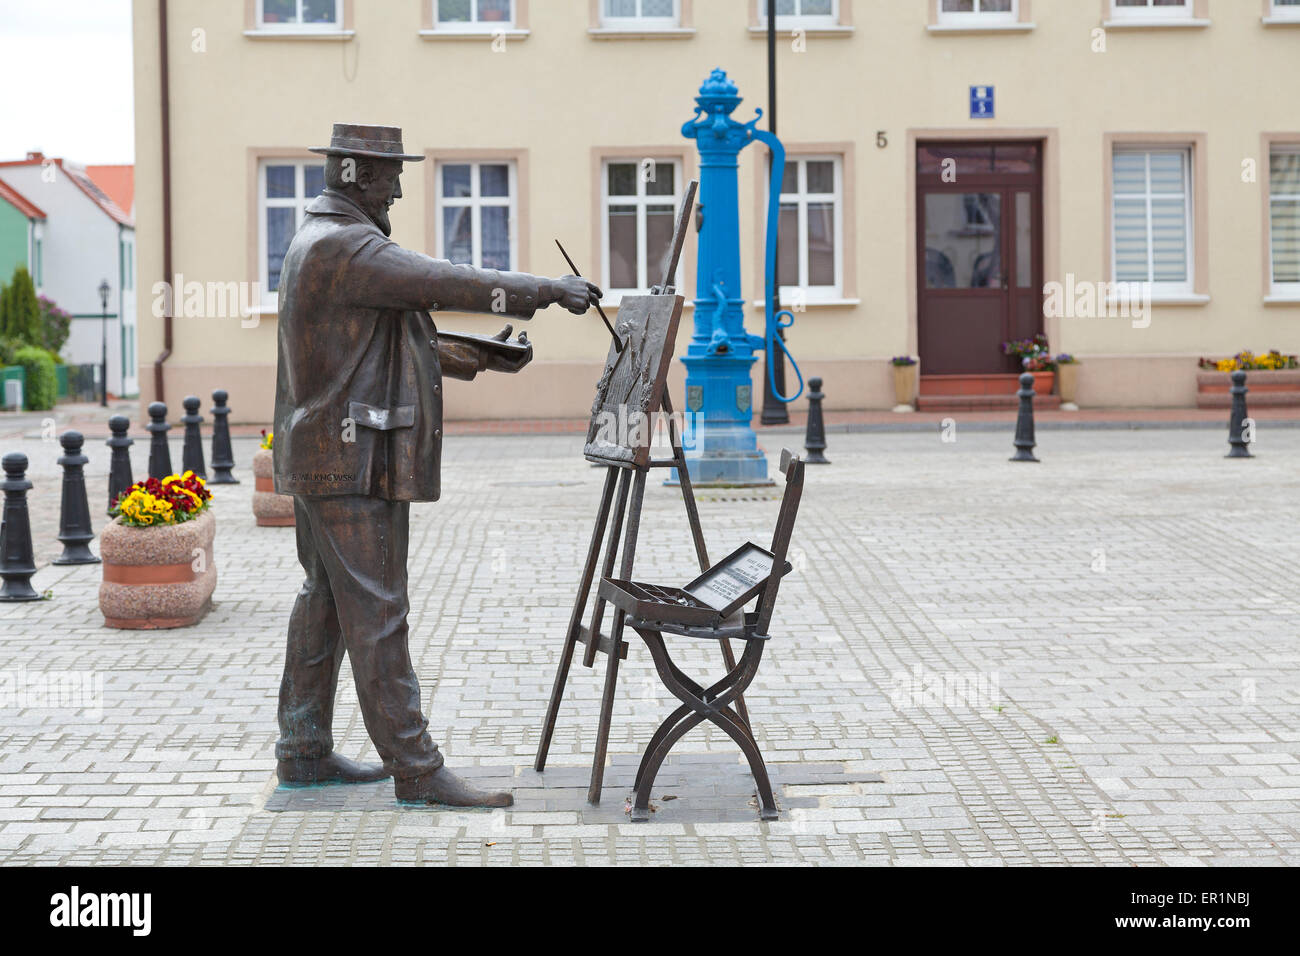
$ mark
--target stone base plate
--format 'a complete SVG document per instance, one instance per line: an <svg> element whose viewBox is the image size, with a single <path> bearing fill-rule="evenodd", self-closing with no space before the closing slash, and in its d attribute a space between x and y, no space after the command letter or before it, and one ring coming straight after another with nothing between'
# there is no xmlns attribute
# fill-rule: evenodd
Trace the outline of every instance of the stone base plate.
<svg viewBox="0 0 1300 956"><path fill-rule="evenodd" d="M602 803L594 805L587 803L591 766L556 765L539 774L530 765L454 767L456 772L482 789L512 789L516 803L505 812L560 812L578 815L581 825L628 823L633 795L632 784L640 755L613 756L605 774ZM758 806L753 779L746 765L730 754L670 755L657 776L651 800L651 823L749 822L758 821ZM333 812L400 811L412 813L465 812L465 808L412 805L396 801L391 780L367 784L274 788L264 808L273 812ZM768 769L779 811L819 805L819 798L800 796L789 787L884 783L879 773L848 770L843 763L825 762L817 763L768 763Z"/></svg>

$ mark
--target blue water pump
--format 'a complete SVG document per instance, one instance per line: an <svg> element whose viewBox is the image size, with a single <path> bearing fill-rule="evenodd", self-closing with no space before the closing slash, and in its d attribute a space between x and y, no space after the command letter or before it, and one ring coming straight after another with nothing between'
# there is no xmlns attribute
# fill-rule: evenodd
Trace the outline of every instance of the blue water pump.
<svg viewBox="0 0 1300 956"><path fill-rule="evenodd" d="M683 136L695 140L699 151L700 185L697 213L698 238L694 332L683 361L687 368L685 437L692 482L705 485L770 485L766 462L752 428L753 396L751 369L759 349L764 351L772 394L782 402L792 402L803 393L803 378L778 331L793 324L793 313L776 308L775 274L780 193L785 161L785 149L775 134L755 128L763 110L745 124L730 117L741 101L737 87L721 69L714 69L699 91L694 117L682 126ZM743 298L740 280L740 240L738 190L738 154L754 139L767 145L772 155L766 230L765 327L763 336L747 334L743 322ZM799 382L794 395L780 395L775 378L773 357L777 348L784 353Z"/></svg>

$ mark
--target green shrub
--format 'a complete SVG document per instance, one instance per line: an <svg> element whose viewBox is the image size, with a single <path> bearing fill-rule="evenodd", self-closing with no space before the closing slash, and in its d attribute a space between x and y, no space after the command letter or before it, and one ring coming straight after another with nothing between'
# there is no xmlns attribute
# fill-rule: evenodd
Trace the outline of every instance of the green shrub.
<svg viewBox="0 0 1300 956"><path fill-rule="evenodd" d="M0 336L19 340L29 345L44 346L41 309L30 274L23 264L15 268L12 279L5 291L0 308Z"/></svg>
<svg viewBox="0 0 1300 956"><path fill-rule="evenodd" d="M53 409L57 395L57 380L53 358L47 350L36 346L24 346L16 350L13 363L24 367L26 380L24 388L24 406L26 410L46 410Z"/></svg>
<svg viewBox="0 0 1300 956"><path fill-rule="evenodd" d="M0 366L10 366L16 364L14 356L18 349L22 348L26 344L17 340L4 337L0 334Z"/></svg>

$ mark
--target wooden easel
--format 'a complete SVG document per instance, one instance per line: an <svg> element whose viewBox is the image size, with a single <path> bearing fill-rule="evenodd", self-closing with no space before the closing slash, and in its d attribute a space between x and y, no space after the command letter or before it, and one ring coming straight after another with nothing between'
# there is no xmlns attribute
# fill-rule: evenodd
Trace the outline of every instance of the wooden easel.
<svg viewBox="0 0 1300 956"><path fill-rule="evenodd" d="M609 635L601 632L607 601L596 595L588 626L582 623L589 598L602 543L607 538L601 576L612 575L621 532L623 538L618 577L629 580L632 576L646 482L649 471L654 468L676 468L700 570L705 572L710 565L686 460L666 389L660 406L667 417L672 458L650 459L646 467L607 465L602 496L554 682L534 766L540 772L544 770L576 644L584 644L583 666L593 667L597 651L607 654L607 665L588 798L593 804L600 801L619 663L627 654L627 643L623 640L625 613L615 608ZM730 640L721 640L723 659L728 669L734 669L736 661ZM748 727L749 719L743 699L737 699L737 710ZM609 529L611 506L613 510L613 526Z"/></svg>
<svg viewBox="0 0 1300 956"><path fill-rule="evenodd" d="M642 455L644 463L629 462L607 463L603 492L553 686L534 766L539 773L544 770L576 644L584 644L583 666L593 667L597 651L607 654L607 666L588 798L593 804L600 801L619 662L627 656L627 643L623 641L625 613L616 607L609 635L601 633L607 601L596 594L588 625L583 624L602 543L607 541L601 576L610 576L620 552L617 544L622 534L620 577L629 580L633 570L647 476L651 468L676 468L700 570L705 572L710 565L686 461L665 383L660 406L667 418L672 457L661 460ZM676 219L673 241L661 284L651 289L651 295L675 295L675 274L698 184L693 180L688 186ZM729 640L722 640L722 651L728 670L735 667L735 655ZM746 724L750 723L743 699L737 699L737 710ZM610 527L611 508L614 520Z"/></svg>

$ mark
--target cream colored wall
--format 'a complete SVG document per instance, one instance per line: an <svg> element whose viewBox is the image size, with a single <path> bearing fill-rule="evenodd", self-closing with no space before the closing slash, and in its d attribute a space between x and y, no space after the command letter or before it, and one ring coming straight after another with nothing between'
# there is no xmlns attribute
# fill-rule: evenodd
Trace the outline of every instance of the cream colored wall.
<svg viewBox="0 0 1300 956"><path fill-rule="evenodd" d="M1133 132L1204 133L1207 143L1209 304L1158 307L1149 329L1135 329L1124 319L1063 319L1053 326L1054 348L1082 354L1086 363L1080 386L1096 405L1119 393L1140 404L1180 403L1186 396L1163 374L1145 389L1121 381L1142 365L1110 356L1227 354L1248 347L1300 351L1300 305L1264 306L1260 283L1267 156L1260 156L1261 133L1295 130L1300 29L1263 27L1256 3L1212 0L1208 29L1110 30L1106 53L1091 52L1092 31L1102 23L1101 4L1076 0L1034 0L1032 31L959 35L931 33L926 0L853 0L851 35L808 36L806 52L793 53L785 36L780 51L780 136L791 143L854 142L855 192L857 306L813 307L799 316L788 340L806 375L823 374L832 408L890 405L887 357L915 350L913 193L908 131L1049 130L1058 145L1058 176L1046 186L1048 245L1059 245L1059 272L1104 280L1104 134ZM587 0L531 0L527 36L494 53L488 40L423 40L420 0L363 0L351 12L355 37L345 42L247 38L242 4L171 0L170 10L174 267L190 280L251 280L248 149L321 145L335 120L400 125L409 151L471 148L528 150L531 207L519 217L530 251L524 270L555 274L565 271L552 242L558 236L583 269L595 269L591 148L678 143L698 86L713 66L724 66L746 98L735 115L745 121L765 102L765 43L748 29L750 0L694 2L694 36L670 40L597 40L590 37ZM527 373L480 400L481 382L447 395L452 415L582 416L588 407L583 376L593 383L607 344L598 320L549 311L530 323L538 359ZM274 315L256 329L241 328L238 320L175 319L176 345L167 365L167 398L229 386L238 418L269 418L274 372ZM149 288L161 275L156 4L135 3L141 400L152 399L152 363L162 346L161 322L151 316ZM424 170L409 165L393 216L395 240L426 252L426 217L433 214ZM745 268L756 261L764 223L755 221L752 198L766 158L757 144L743 153L739 194ZM997 120L967 119L968 85L995 85ZM474 331L494 327L492 318L439 316L440 323ZM1241 162L1256 158L1262 182L1241 183ZM688 296L694 292L694 234L685 253ZM747 299L760 298L760 276L743 275ZM195 29L205 30L206 52L191 52ZM691 325L688 309L677 354L684 352ZM527 403L508 406L504 398L527 393ZM885 149L875 146L877 129L889 138Z"/></svg>

